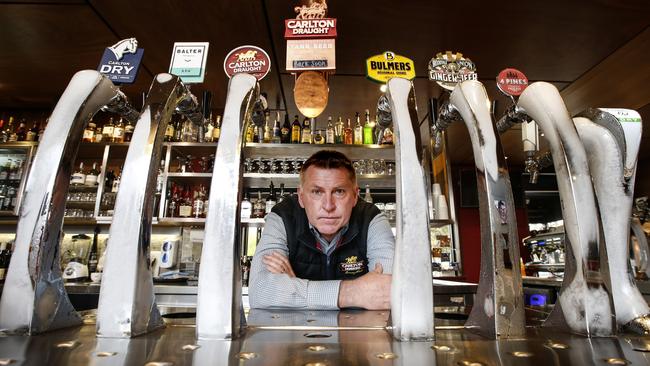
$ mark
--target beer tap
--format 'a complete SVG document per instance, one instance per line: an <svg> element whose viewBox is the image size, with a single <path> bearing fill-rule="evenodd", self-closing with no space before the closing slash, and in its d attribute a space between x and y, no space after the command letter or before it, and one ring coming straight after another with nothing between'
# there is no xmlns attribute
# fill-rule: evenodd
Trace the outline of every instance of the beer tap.
<svg viewBox="0 0 650 366"><path fill-rule="evenodd" d="M206 218L204 243L201 256L202 267L218 270L200 270L199 275L196 332L198 339L233 339L238 337L245 323L241 298L240 248L238 238L240 216L239 211L239 203L242 197L242 183L243 179L242 156L245 124L251 117L253 107L259 99L259 85L255 77L249 74L239 73L230 78L221 129L221 136L215 157L214 170L212 177L209 201L209 210Z"/></svg>
<svg viewBox="0 0 650 366"><path fill-rule="evenodd" d="M135 124L137 122L140 112L133 108L129 102L125 94L118 88L115 95L101 110L107 112L111 112L122 116L129 121Z"/></svg>
<svg viewBox="0 0 650 366"><path fill-rule="evenodd" d="M551 84L543 82L536 82L527 87L521 95L517 105L528 115L539 124L550 144L562 206L566 237L566 252L564 278L558 300L549 317L544 326L555 327L588 336L609 336L615 333L615 319L605 245L601 237L599 219L585 150L558 90Z"/></svg>
<svg viewBox="0 0 650 366"><path fill-rule="evenodd" d="M94 70L84 70L75 74L52 112L49 123L42 137L27 180L19 213L14 252L0 302L0 327L12 331L33 334L81 324L81 318L75 311L68 298L61 275L59 244L61 238L65 203L75 159L81 142L83 130L90 119L100 108L110 105L119 105L121 114L130 115L135 113L124 96L110 80Z"/></svg>
<svg viewBox="0 0 650 366"><path fill-rule="evenodd" d="M634 184L638 152L640 147L642 127L641 119L636 111L617 109L597 109L591 108L582 112L573 120L587 153L589 166L600 212L607 251L609 271L612 281L612 290L617 322L620 328L642 334L650 334L650 308L636 285L634 273L629 260L630 219L632 214Z"/></svg>
<svg viewBox="0 0 650 366"><path fill-rule="evenodd" d="M197 106L196 99L182 82L178 76L162 73L155 76L147 95L143 109L139 116L127 154L122 173L121 184L116 199L113 219L109 233L97 313L97 336L102 337L128 338L148 332L163 326L162 318L156 305L149 256L150 250L152 213L154 204L157 177L163 142L164 133L175 109L189 115L196 113Z"/></svg>
<svg viewBox="0 0 650 366"><path fill-rule="evenodd" d="M417 340L432 340L434 336L433 299L427 190L420 158L421 150L417 149L421 143L413 125L418 122L415 108L413 87L410 81L400 78L391 78L387 84L387 96L394 124L395 141L397 193L397 225L395 251L392 275L391 300L392 334L394 338L402 341Z"/></svg>
<svg viewBox="0 0 650 366"><path fill-rule="evenodd" d="M524 310L517 231L515 209L510 180L500 141L497 137L489 107L489 100L483 85L479 81L469 80L456 85L448 100L441 105L434 127L435 131L441 131L454 121L462 120L468 129L472 144L477 175L481 233L481 264L479 285L477 290L476 303L465 326L488 338L504 338L519 337L525 334Z"/></svg>

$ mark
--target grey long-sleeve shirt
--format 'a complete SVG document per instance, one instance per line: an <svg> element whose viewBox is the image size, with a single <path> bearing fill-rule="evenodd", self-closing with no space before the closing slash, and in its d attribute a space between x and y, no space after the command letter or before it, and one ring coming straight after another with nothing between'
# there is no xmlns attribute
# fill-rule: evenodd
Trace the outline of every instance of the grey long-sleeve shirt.
<svg viewBox="0 0 650 366"><path fill-rule="evenodd" d="M263 232L252 261L249 285L249 299L251 308L289 308L323 310L338 309L338 299L340 280L313 281L295 277L291 278L286 274L274 274L268 271L262 260L264 255L277 251L289 257L287 242L286 230L280 216L272 212L266 216ZM390 274L392 270L395 240L388 221L383 212L370 221L367 238L367 245L368 269L372 272L377 262L382 264L384 273Z"/></svg>

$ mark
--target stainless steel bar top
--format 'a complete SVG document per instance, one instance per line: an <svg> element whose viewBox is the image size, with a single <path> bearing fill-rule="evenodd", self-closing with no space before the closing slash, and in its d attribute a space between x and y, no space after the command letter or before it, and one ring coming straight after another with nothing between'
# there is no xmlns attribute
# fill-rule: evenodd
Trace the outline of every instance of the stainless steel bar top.
<svg viewBox="0 0 650 366"><path fill-rule="evenodd" d="M382 328L388 317L388 312L368 311L347 311L335 312L301 311L297 312L268 310L260 312L258 320L270 326L253 325L246 328L243 336L236 340L203 341L196 338L194 324L188 319L166 319L167 327L132 339L96 338L93 314L84 315L84 325L34 336L19 336L7 335L0 338L0 363L18 365L243 365L442 365L594 365L618 364L643 365L650 363L650 338L621 335L617 337L589 338L552 332L547 329L527 328L526 337L498 341L485 339L461 327L452 327L459 322L436 318L436 340L429 342L401 342L393 340L388 330ZM289 323L284 325L278 324L284 319Z"/></svg>

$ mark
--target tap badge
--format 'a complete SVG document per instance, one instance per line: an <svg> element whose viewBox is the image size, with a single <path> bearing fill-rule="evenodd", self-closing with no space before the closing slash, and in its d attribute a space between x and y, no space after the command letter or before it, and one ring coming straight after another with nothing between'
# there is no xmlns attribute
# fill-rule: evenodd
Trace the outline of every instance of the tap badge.
<svg viewBox="0 0 650 366"><path fill-rule="evenodd" d="M390 51L383 52L384 53L370 57L366 60L366 75L368 79L382 84L394 77L399 77L411 80L416 77L414 62L410 59Z"/></svg>
<svg viewBox="0 0 650 366"><path fill-rule="evenodd" d="M344 274L349 275L353 275L358 274L363 272L364 268L364 261L359 261L357 256L350 256L345 259L345 261L339 264L340 269Z"/></svg>
<svg viewBox="0 0 650 366"><path fill-rule="evenodd" d="M435 57L431 59L428 66L429 74L429 80L435 81L443 88L449 90L453 90L458 83L468 80L477 80L476 68L474 63L468 58L463 57L462 53L453 53L449 50L444 53L437 53Z"/></svg>
<svg viewBox="0 0 650 366"><path fill-rule="evenodd" d="M506 68L499 73L496 79L497 86L500 91L506 95L511 97L518 96L523 92L528 85L528 80L524 73L516 69L512 68Z"/></svg>
<svg viewBox="0 0 650 366"><path fill-rule="evenodd" d="M128 38L118 42L111 46L105 49L97 71L103 74L116 84L121 83L127 84L134 82L141 62L144 50L138 47L138 41L134 38Z"/></svg>
<svg viewBox="0 0 650 366"><path fill-rule="evenodd" d="M269 56L264 50L258 47L249 45L247 46L241 46L234 49L229 52L224 61L224 69L229 78L238 73L247 73L252 75L258 80L263 79L268 73L270 71L271 63Z"/></svg>

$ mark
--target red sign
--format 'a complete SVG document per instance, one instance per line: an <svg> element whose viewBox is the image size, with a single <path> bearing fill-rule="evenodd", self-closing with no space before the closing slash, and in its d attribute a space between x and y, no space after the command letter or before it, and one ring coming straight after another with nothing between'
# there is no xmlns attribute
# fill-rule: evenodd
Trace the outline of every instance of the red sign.
<svg viewBox="0 0 650 366"><path fill-rule="evenodd" d="M524 90L528 85L528 80L526 76L520 71L516 69L512 68L508 68L501 71L498 75L496 79L497 85L500 91L509 96L519 96Z"/></svg>
<svg viewBox="0 0 650 366"><path fill-rule="evenodd" d="M336 27L336 18L324 18L320 19L285 19L285 39L306 38L334 38L337 36Z"/></svg>
<svg viewBox="0 0 650 366"><path fill-rule="evenodd" d="M224 69L229 78L238 73L247 73L253 75L258 80L263 79L269 72L271 65L270 59L267 53L261 48L254 46L242 46L231 50L224 60Z"/></svg>

